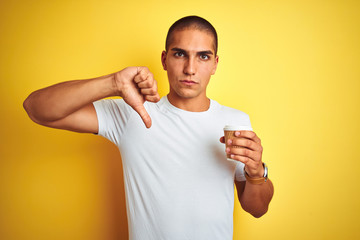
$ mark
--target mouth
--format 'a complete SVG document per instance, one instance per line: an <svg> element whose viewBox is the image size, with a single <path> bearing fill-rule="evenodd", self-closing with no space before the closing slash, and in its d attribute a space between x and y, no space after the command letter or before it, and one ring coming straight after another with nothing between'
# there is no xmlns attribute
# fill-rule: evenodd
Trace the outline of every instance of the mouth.
<svg viewBox="0 0 360 240"><path fill-rule="evenodd" d="M193 85L198 84L197 82L190 80L180 80L180 84L181 83L185 85L189 86Z"/></svg>

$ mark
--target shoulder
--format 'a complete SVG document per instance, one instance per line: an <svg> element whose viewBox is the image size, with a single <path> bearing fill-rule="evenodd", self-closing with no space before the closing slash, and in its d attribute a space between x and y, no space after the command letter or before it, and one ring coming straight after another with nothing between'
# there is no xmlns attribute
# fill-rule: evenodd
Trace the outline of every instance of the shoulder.
<svg viewBox="0 0 360 240"><path fill-rule="evenodd" d="M93 104L99 116L101 114L112 116L113 117L117 115L128 116L132 113L132 109L123 99L115 98L110 98L108 99L103 99L93 102Z"/></svg>
<svg viewBox="0 0 360 240"><path fill-rule="evenodd" d="M105 99L102 99L94 102L94 104L102 106L120 105L118 106L120 106L124 104L126 102L122 99L118 98L109 98Z"/></svg>
<svg viewBox="0 0 360 240"><path fill-rule="evenodd" d="M220 104L221 111L223 111L225 113L236 115L240 117L248 117L248 114L238 109L232 108L227 106L221 105Z"/></svg>
<svg viewBox="0 0 360 240"><path fill-rule="evenodd" d="M243 111L234 108L219 104L219 103L213 100L212 100L217 112L217 114L221 116L221 118L226 119L226 121L230 124L234 124L239 125L237 124L246 125L251 125L250 122L250 118L248 114Z"/></svg>
<svg viewBox="0 0 360 240"><path fill-rule="evenodd" d="M122 99L118 98L109 98L107 99L102 99L94 102L95 107L102 108L124 109L129 108L131 107Z"/></svg>
<svg viewBox="0 0 360 240"><path fill-rule="evenodd" d="M232 108L221 104L213 100L212 101L213 103L218 111L219 111L223 114L227 114L236 116L241 117L248 118L249 116L248 114L238 109Z"/></svg>

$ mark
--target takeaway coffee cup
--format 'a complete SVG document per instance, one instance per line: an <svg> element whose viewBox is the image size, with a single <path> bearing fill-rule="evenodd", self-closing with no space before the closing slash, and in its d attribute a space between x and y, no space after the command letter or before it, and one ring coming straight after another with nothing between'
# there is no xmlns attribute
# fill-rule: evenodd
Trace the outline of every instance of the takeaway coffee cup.
<svg viewBox="0 0 360 240"><path fill-rule="evenodd" d="M235 131L244 130L248 130L252 131L252 128L250 126L234 125L226 125L224 128L224 134L226 147L228 147L228 143L227 145L228 139L232 139L235 138ZM230 154L227 154L227 160L232 161L237 161L230 158ZM239 147L237 146L231 146L234 147ZM240 146L239 148L241 148Z"/></svg>

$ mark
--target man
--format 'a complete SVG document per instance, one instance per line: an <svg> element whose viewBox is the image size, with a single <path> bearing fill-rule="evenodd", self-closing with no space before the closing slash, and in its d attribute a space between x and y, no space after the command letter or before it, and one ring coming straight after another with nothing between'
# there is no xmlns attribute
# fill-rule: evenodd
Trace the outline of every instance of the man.
<svg viewBox="0 0 360 240"><path fill-rule="evenodd" d="M130 239L232 239L233 227L233 208L234 180L238 193L238 198L244 210L259 218L266 212L273 193L273 184L265 177L267 170L261 160L262 148L260 140L253 131L236 131L234 140L227 143L232 146L225 149L235 161L227 161L224 146L223 128L226 124L251 126L249 117L243 112L223 106L207 98L206 91L210 78L215 72L218 64L216 31L210 23L200 17L190 16L176 21L169 30L166 42L166 48L161 57L163 67L167 72L170 88L169 94L161 99L157 92L157 85L150 71L145 67L128 67L116 73L93 79L66 82L33 92L24 102L24 106L30 118L35 122L45 126L87 133L95 133L105 137L117 145L121 153L123 165ZM122 99L100 100L111 96L121 96Z"/></svg>

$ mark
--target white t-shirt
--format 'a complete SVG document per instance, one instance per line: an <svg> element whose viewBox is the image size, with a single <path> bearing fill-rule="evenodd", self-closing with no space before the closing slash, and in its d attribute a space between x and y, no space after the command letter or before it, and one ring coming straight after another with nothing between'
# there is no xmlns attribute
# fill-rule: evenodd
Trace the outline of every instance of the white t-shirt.
<svg viewBox="0 0 360 240"><path fill-rule="evenodd" d="M225 146L218 141L223 134L223 126L228 125L243 125L251 127L248 115L238 110L223 106L211 99L209 110L202 112L191 112L180 109L170 104L166 96L157 103L145 102L144 106L152 119L152 127L147 129L138 114L121 99L113 99L101 100L94 103L99 123L99 135L103 136L117 145L121 154L123 166L129 231L129 239L134 240L210 240L214 239L223 240L231 240L233 235L234 178L236 169L236 179L244 182L243 164L226 160Z"/></svg>

